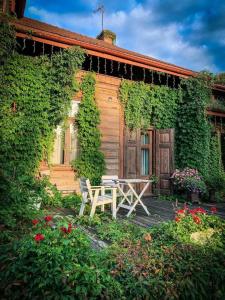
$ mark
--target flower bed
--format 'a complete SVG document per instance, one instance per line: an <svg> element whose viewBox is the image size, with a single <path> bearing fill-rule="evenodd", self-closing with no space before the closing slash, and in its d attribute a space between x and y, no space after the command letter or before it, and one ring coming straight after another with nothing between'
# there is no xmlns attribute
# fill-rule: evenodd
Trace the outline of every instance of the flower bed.
<svg viewBox="0 0 225 300"><path fill-rule="evenodd" d="M225 289L224 285L225 275L224 263L225 259L224 249L225 243L224 234L225 222L214 215L216 207L208 215L203 208L190 209L185 205L182 209L177 210L174 221L166 222L152 228L142 228L131 223L127 220L112 220L106 216L102 217L96 215L91 221L85 217L80 218L52 216L53 215L37 216L29 222L27 230L20 239L16 239L2 248L1 262L2 266L0 277L0 288L5 299L137 299L225 299ZM98 238L108 241L108 247L102 250L92 248L89 238L82 229L86 224L92 228Z"/></svg>

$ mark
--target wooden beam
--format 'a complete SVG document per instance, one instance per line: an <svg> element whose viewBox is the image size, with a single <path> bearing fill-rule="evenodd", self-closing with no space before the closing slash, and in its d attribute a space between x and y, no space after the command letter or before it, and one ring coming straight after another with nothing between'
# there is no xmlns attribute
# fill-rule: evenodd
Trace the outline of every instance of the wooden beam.
<svg viewBox="0 0 225 300"><path fill-rule="evenodd" d="M49 45L55 46L61 48L69 48L69 46L68 45L53 41L45 39L46 38L42 38L34 36L31 37L30 35L23 33L17 32L16 34L16 38L17 37L30 40L35 41Z"/></svg>
<svg viewBox="0 0 225 300"><path fill-rule="evenodd" d="M212 111L211 110L207 110L207 115L217 116L220 117L224 117L225 119L225 113Z"/></svg>

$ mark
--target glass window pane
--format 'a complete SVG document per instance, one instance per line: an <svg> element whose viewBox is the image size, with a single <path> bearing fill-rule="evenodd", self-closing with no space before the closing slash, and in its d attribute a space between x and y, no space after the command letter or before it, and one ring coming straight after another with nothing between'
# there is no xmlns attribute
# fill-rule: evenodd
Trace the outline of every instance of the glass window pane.
<svg viewBox="0 0 225 300"><path fill-rule="evenodd" d="M141 175L149 175L149 149L141 149Z"/></svg>
<svg viewBox="0 0 225 300"><path fill-rule="evenodd" d="M146 133L142 133L141 136L141 144L144 145L149 144L149 135Z"/></svg>

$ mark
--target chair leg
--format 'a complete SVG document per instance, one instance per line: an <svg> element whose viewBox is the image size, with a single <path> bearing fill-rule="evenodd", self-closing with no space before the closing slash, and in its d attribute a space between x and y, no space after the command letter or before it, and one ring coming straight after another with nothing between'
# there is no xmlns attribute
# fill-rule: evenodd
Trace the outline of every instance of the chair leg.
<svg viewBox="0 0 225 300"><path fill-rule="evenodd" d="M95 193L92 203L91 211L90 213L90 217L91 219L94 215L96 209L97 203L97 199L99 194L99 190L96 190Z"/></svg>
<svg viewBox="0 0 225 300"><path fill-rule="evenodd" d="M116 218L116 211L117 213L116 204L116 190L113 190L112 197L113 197L112 206L111 204L112 210L112 215L115 220Z"/></svg>
<svg viewBox="0 0 225 300"><path fill-rule="evenodd" d="M79 213L79 216L83 216L86 203L84 202L82 202Z"/></svg>
<svg viewBox="0 0 225 300"><path fill-rule="evenodd" d="M91 210L90 214L90 218L92 218L94 216L96 208L96 204L93 204Z"/></svg>
<svg viewBox="0 0 225 300"><path fill-rule="evenodd" d="M104 205L105 204L101 205L101 212L104 212L105 208L104 210Z"/></svg>

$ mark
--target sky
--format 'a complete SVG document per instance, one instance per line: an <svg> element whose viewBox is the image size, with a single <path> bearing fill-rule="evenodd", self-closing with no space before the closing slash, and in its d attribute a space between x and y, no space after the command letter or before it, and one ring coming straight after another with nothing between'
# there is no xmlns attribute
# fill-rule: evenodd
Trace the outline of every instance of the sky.
<svg viewBox="0 0 225 300"><path fill-rule="evenodd" d="M216 73L221 72L225 72L225 0L110 0L42 0L27 0L25 16L35 19L91 37L95 37L101 32L101 15L98 13L94 13L99 4L103 4L105 8L104 21L104 29L109 29L116 33L117 37L116 44L117 46L143 54L196 71L207 70Z"/></svg>

